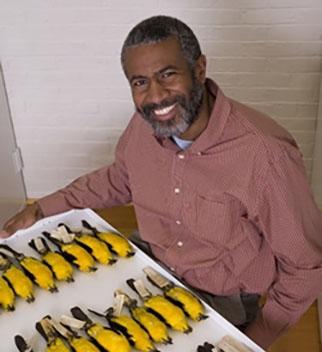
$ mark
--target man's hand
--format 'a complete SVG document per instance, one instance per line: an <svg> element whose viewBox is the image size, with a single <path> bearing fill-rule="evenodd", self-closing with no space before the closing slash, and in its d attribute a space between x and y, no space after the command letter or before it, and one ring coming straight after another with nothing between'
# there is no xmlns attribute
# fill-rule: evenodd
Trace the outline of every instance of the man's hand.
<svg viewBox="0 0 322 352"><path fill-rule="evenodd" d="M0 230L0 238L8 237L14 233L18 230L26 228L30 226L43 217L42 211L37 203L32 204L27 206L21 211L14 216L5 223L2 230Z"/></svg>

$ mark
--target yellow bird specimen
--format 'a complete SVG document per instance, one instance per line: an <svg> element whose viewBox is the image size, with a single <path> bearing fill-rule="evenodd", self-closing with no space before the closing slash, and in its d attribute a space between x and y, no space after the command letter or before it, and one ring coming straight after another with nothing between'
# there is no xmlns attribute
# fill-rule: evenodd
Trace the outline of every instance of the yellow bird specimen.
<svg viewBox="0 0 322 352"><path fill-rule="evenodd" d="M85 352L83 351L90 352L100 352L100 350L91 342L85 338L80 336L74 336L69 339L69 343L75 352Z"/></svg>
<svg viewBox="0 0 322 352"><path fill-rule="evenodd" d="M37 259L32 257L24 257L20 262L21 266L32 276L35 283L40 287L51 292L54 292L59 291L58 290L54 281L54 279L52 271L43 263Z"/></svg>
<svg viewBox="0 0 322 352"><path fill-rule="evenodd" d="M47 352L68 352L72 351L70 349L64 342L61 338L57 337L47 346L46 351Z"/></svg>
<svg viewBox="0 0 322 352"><path fill-rule="evenodd" d="M101 346L108 352L131 352L131 347L128 341L124 335L112 329L109 329L99 324L94 324L87 330L87 334L91 337Z"/></svg>
<svg viewBox="0 0 322 352"><path fill-rule="evenodd" d="M162 317L166 324L175 330L186 333L191 333L192 329L189 325L185 315L183 311L179 307L175 305L163 296L159 295L154 295L146 288L141 280L136 280L130 279L126 281L130 287L137 292L143 301L144 306L148 308L151 312L157 315Z"/></svg>
<svg viewBox="0 0 322 352"><path fill-rule="evenodd" d="M32 239L28 244L41 255L43 262L49 266L53 272L57 280L70 282L74 281L73 278L73 267L60 253L51 251L45 239L41 237L36 237L38 238Z"/></svg>
<svg viewBox="0 0 322 352"><path fill-rule="evenodd" d="M69 244L62 244L60 245L60 249L64 255L68 258L72 258L72 262L78 267L80 271L85 272L95 271L97 269L95 266L94 258L82 247L75 243L71 243Z"/></svg>
<svg viewBox="0 0 322 352"><path fill-rule="evenodd" d="M104 264L112 264L116 262L116 260L113 256L106 243L97 238L92 235L88 234L82 234L75 237L75 241L86 247L90 252L91 254L99 263Z"/></svg>
<svg viewBox="0 0 322 352"><path fill-rule="evenodd" d="M187 316L193 320L199 321L208 317L204 313L204 307L201 302L194 294L183 287L174 285L172 282L150 267L146 267L143 271L145 272L150 282L155 285L163 291L165 296L166 297L181 308L183 309Z"/></svg>
<svg viewBox="0 0 322 352"><path fill-rule="evenodd" d="M112 327L124 333L136 349L143 352L152 352L156 350L151 341L148 334L140 327L140 325L131 318L125 315L121 315L117 316L112 316L107 319Z"/></svg>
<svg viewBox="0 0 322 352"><path fill-rule="evenodd" d="M131 352L131 347L128 341L125 336L121 333L110 328L104 326L96 322L91 321L87 315L78 307L71 308L71 312L74 318L62 316L61 321L64 325L73 327L77 324L82 323L82 325L78 327L86 331L87 335L94 339L105 350L109 352Z"/></svg>
<svg viewBox="0 0 322 352"><path fill-rule="evenodd" d="M36 328L37 330L40 334L46 341L47 345L45 351L46 352L70 352L71 350L65 343L62 338L59 337L57 332L54 329L50 323L50 319L48 321L47 317L36 323Z"/></svg>
<svg viewBox="0 0 322 352"><path fill-rule="evenodd" d="M64 340L60 337L51 324L51 321L49 317L44 317L41 321L36 323L36 329L40 334L46 341L47 345L45 350L43 351L48 352L71 352L71 349L68 344L66 344Z"/></svg>
<svg viewBox="0 0 322 352"><path fill-rule="evenodd" d="M106 243L105 243L98 238L90 234L83 234L74 232L65 224L61 223L58 228L65 228L66 232L70 235L74 236L74 240L87 250L99 263L107 265L108 264L112 264L116 262L116 260L113 256Z"/></svg>
<svg viewBox="0 0 322 352"><path fill-rule="evenodd" d="M29 303L34 301L33 288L32 282L26 274L12 263L9 259L1 255L0 256L0 269L3 270L3 277L8 281L14 292L18 296L24 299Z"/></svg>
<svg viewBox="0 0 322 352"><path fill-rule="evenodd" d="M67 261L78 267L80 271L85 272L95 271L97 269L95 266L95 261L91 254L85 249L77 243L73 242L75 236L73 236L65 242L64 237L65 234L69 234L63 229L66 229L61 226L61 231L65 233L63 235L60 239L55 237L51 234L47 232L43 232L44 236L55 244L59 249L61 253Z"/></svg>
<svg viewBox="0 0 322 352"><path fill-rule="evenodd" d="M102 232L98 231L95 227L91 226L87 221L83 220L82 221L82 225L86 228L90 230L96 236L107 244L112 252L121 257L130 257L134 255L135 253L133 248L127 239L120 235L116 233L110 232Z"/></svg>
<svg viewBox="0 0 322 352"><path fill-rule="evenodd" d="M64 346L63 340L59 339L58 334L62 336L68 343L71 347L73 352L100 352L99 348L98 348L91 342L85 338L78 335L73 331L67 329L62 325L52 320L50 316L47 316L38 323L36 325L37 330L44 336L47 341L47 348L46 352L61 352L65 350L61 350L53 349L58 345L60 347ZM66 351L71 351L67 347Z"/></svg>
<svg viewBox="0 0 322 352"><path fill-rule="evenodd" d="M117 290L116 293L124 296L124 303L128 308L133 319L139 323L148 333L154 342L168 344L173 343L168 333L167 325L156 316L150 312L149 312L147 308L143 306L138 306L136 300L131 298L126 294L120 290Z"/></svg>
<svg viewBox="0 0 322 352"><path fill-rule="evenodd" d="M14 311L15 307L14 308L15 296L14 291L11 289L7 281L2 277L0 277L0 305L4 310L9 311Z"/></svg>
<svg viewBox="0 0 322 352"><path fill-rule="evenodd" d="M22 253L18 253L7 245L1 244L0 247L0 252L6 255L9 253L15 257L19 262L21 266L36 284L40 287L51 292L55 292L58 291L55 283L53 274L49 267L47 266L39 260L35 258L30 256L26 256Z"/></svg>
<svg viewBox="0 0 322 352"><path fill-rule="evenodd" d="M145 330L133 319L128 316L124 315L114 315L114 308L109 308L106 312L106 314L101 314L91 310L88 311L100 316L104 316L107 320L112 328L124 334L132 346L138 350L142 352L158 352L158 351L153 344L149 336Z"/></svg>

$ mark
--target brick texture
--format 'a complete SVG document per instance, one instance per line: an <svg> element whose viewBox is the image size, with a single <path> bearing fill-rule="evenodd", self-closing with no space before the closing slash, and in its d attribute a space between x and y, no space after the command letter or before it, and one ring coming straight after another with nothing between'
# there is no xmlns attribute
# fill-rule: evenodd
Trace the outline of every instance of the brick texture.
<svg viewBox="0 0 322 352"><path fill-rule="evenodd" d="M24 172L28 196L33 199L63 186L79 175L112 161L116 141L129 119L133 110L130 92L120 66L119 57L122 42L130 28L143 18L160 13L176 16L187 22L193 28L200 40L208 61L208 75L216 80L227 94L272 116L290 131L296 138L304 155L309 176L311 171L318 106L322 59L322 1L318 0L140 0L133 2L126 0L14 0L8 1L0 0L0 60L3 67L17 140L22 152L25 167Z"/></svg>
<svg viewBox="0 0 322 352"><path fill-rule="evenodd" d="M313 162L312 173L312 187L315 195L315 199L321 210L322 210L322 82L321 80L320 95L320 101L317 120L316 123L316 140L314 144Z"/></svg>

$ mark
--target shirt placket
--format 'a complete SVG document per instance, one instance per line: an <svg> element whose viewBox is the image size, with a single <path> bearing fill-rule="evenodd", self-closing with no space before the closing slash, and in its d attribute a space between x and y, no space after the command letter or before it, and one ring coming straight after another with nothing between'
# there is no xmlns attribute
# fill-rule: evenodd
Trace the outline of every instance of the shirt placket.
<svg viewBox="0 0 322 352"><path fill-rule="evenodd" d="M169 266L171 271L176 271L179 263L180 253L183 249L185 244L184 237L184 231L182 221L182 210L184 194L185 191L183 183L183 176L188 157L188 152L180 151L174 155L172 174L173 174L171 185L172 185L170 191L172 194L171 199L173 199L172 204L171 210L172 215L171 220L172 221L171 228L171 236L173 236L173 241L171 246L167 250L165 254L165 259Z"/></svg>

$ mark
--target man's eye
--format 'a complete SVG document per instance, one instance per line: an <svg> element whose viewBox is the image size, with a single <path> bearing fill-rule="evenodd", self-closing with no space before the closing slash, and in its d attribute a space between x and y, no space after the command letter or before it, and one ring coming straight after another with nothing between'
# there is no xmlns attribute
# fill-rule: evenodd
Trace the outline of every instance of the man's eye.
<svg viewBox="0 0 322 352"><path fill-rule="evenodd" d="M163 73L162 74L162 78L168 78L176 74L175 73L174 71L168 71Z"/></svg>
<svg viewBox="0 0 322 352"><path fill-rule="evenodd" d="M132 86L135 87L140 87L144 85L145 83L146 85L146 80L142 80L144 79L140 80L137 80L132 83Z"/></svg>

